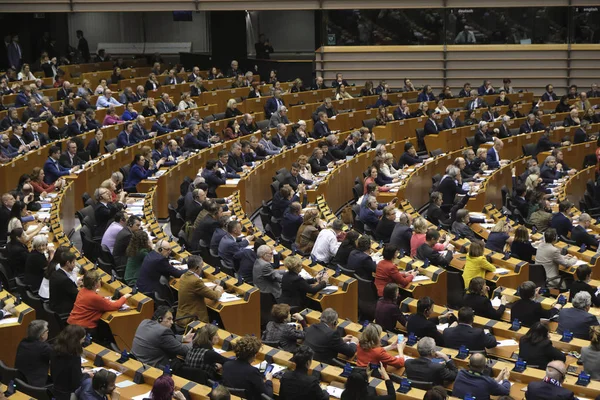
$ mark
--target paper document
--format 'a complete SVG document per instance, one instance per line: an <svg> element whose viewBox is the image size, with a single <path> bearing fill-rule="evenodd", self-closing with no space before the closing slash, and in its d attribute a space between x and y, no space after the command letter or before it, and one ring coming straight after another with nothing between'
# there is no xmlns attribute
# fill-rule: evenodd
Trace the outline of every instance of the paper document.
<svg viewBox="0 0 600 400"><path fill-rule="evenodd" d="M578 260L575 264L575 266L584 265L589 263L583 260Z"/></svg>
<svg viewBox="0 0 600 400"><path fill-rule="evenodd" d="M449 324L447 323L443 323L445 324L438 324L437 326L437 330L441 332L443 332L447 327L448 329Z"/></svg>
<svg viewBox="0 0 600 400"><path fill-rule="evenodd" d="M506 274L510 272L510 270L505 268L496 268L496 269L495 273L500 274Z"/></svg>
<svg viewBox="0 0 600 400"><path fill-rule="evenodd" d="M302 269L299 274L299 276L306 280L312 279L313 278L306 270Z"/></svg>
<svg viewBox="0 0 600 400"><path fill-rule="evenodd" d="M135 385L135 382L134 382L130 380L123 380L125 381L117 382L116 385L119 388L125 388L130 386Z"/></svg>
<svg viewBox="0 0 600 400"><path fill-rule="evenodd" d="M326 389L329 395L336 398L341 398L341 396L344 390L345 389L331 386L327 386L327 388Z"/></svg>
<svg viewBox="0 0 600 400"><path fill-rule="evenodd" d="M151 392L152 391L150 391L146 393L138 396L132 397L132 400L142 400L146 398L150 398Z"/></svg>
<svg viewBox="0 0 600 400"><path fill-rule="evenodd" d="M339 289L338 286L334 285L328 285L330 286L326 286L323 290L333 291L337 291Z"/></svg>
<svg viewBox="0 0 600 400"><path fill-rule="evenodd" d="M491 302L492 306L497 308L501 306L502 303L501 298L497 297L491 300Z"/></svg>
<svg viewBox="0 0 600 400"><path fill-rule="evenodd" d="M237 179L226 179L226 184L229 185L237 185L239 183L240 179L239 178Z"/></svg>
<svg viewBox="0 0 600 400"><path fill-rule="evenodd" d="M233 294L228 293L224 292L219 299L220 302L230 302L238 300L240 300L240 298Z"/></svg>
<svg viewBox="0 0 600 400"><path fill-rule="evenodd" d="M417 282L430 280L430 278L426 275L418 275L420 276L415 276L412 281L413 282Z"/></svg>
<svg viewBox="0 0 600 400"><path fill-rule="evenodd" d="M0 325L5 325L14 323L18 323L18 317L13 317L15 318L7 318L0 320Z"/></svg>
<svg viewBox="0 0 600 400"><path fill-rule="evenodd" d="M507 340L503 340L497 341L497 347L510 346L515 346L519 343L512 339L505 339Z"/></svg>

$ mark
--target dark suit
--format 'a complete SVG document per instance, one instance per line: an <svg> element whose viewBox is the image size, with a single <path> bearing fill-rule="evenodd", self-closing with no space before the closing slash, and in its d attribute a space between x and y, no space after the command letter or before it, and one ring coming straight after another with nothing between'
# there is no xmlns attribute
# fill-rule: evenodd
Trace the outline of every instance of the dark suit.
<svg viewBox="0 0 600 400"><path fill-rule="evenodd" d="M311 167L311 171L314 173L322 172L323 171L327 171L328 169L327 164L329 163L324 159L326 158L322 158L319 160L313 157L309 158L309 163Z"/></svg>
<svg viewBox="0 0 600 400"><path fill-rule="evenodd" d="M199 244L200 240L208 244L210 243L214 232L220 226L218 221L214 219L211 215L207 215L198 225L196 229L194 229L191 242L189 243L191 250L196 250L199 248Z"/></svg>
<svg viewBox="0 0 600 400"><path fill-rule="evenodd" d="M71 174L70 173L70 170L60 165L58 161L56 161L49 157L46 161L43 168L45 173L44 180L45 183L50 184L54 183L59 177Z"/></svg>
<svg viewBox="0 0 600 400"><path fill-rule="evenodd" d="M410 242L412 235L412 230L410 226L400 224L396 224L390 238L389 243L398 246L399 249L404 249L406 254L410 254Z"/></svg>
<svg viewBox="0 0 600 400"><path fill-rule="evenodd" d="M490 299L484 296L473 294L467 293L463 298L463 306L472 308L475 314L475 315L494 320L501 320L506 307L502 305L496 310L492 305Z"/></svg>
<svg viewBox="0 0 600 400"><path fill-rule="evenodd" d="M561 334L565 331L569 331L573 333L573 337L585 340L590 340L589 328L599 324L596 316L582 309L570 308L566 308L559 313L558 325L557 332Z"/></svg>
<svg viewBox="0 0 600 400"><path fill-rule="evenodd" d="M20 372L24 374L27 379L27 383L33 386L42 387L47 384L48 375L51 351L52 350L50 344L34 339L24 338L19 344L17 350L15 362L15 366Z"/></svg>
<svg viewBox="0 0 600 400"><path fill-rule="evenodd" d="M60 155L59 161L60 165L66 168L70 169L76 166L85 164L85 160L84 162L76 153L72 160L68 152L65 152Z"/></svg>
<svg viewBox="0 0 600 400"><path fill-rule="evenodd" d="M233 387L243 389L245 390L245 398L249 400L261 400L261 395L265 394L271 398L273 397L273 384L271 380L265 381L260 371L249 363L245 361L238 360L234 360L223 364L223 384L229 387Z"/></svg>
<svg viewBox="0 0 600 400"><path fill-rule="evenodd" d="M404 152L400 158L398 163L400 167L402 167L406 165L411 166L420 163L421 161L420 157L416 156L412 156L412 155L406 152Z"/></svg>
<svg viewBox="0 0 600 400"><path fill-rule="evenodd" d="M445 130L457 128L462 126L462 122L457 118L457 119L453 121L451 118L452 117L448 117L446 118L445 118L442 124L442 128Z"/></svg>
<svg viewBox="0 0 600 400"><path fill-rule="evenodd" d="M380 219L378 224L375 230L375 238L384 242L384 243L388 243L397 224L394 220L387 219L385 216Z"/></svg>
<svg viewBox="0 0 600 400"><path fill-rule="evenodd" d="M499 127L499 129L498 138L503 139L511 136L511 133L508 127L503 124Z"/></svg>
<svg viewBox="0 0 600 400"><path fill-rule="evenodd" d="M95 207L94 213L95 217L96 224L95 229L94 236L99 237L103 236L104 233L109 224L114 220L114 216L119 210L121 208L112 203L107 203L106 205L100 202L98 202Z"/></svg>
<svg viewBox="0 0 600 400"><path fill-rule="evenodd" d="M454 363L451 359L446 363L437 363L428 358L420 357L405 361L405 371L408 379L425 382L431 382L435 385L443 385L446 383L454 381L458 371Z"/></svg>
<svg viewBox="0 0 600 400"><path fill-rule="evenodd" d="M573 144L576 144L583 143L589 140L587 133L581 128L578 128L575 133L574 135Z"/></svg>
<svg viewBox="0 0 600 400"><path fill-rule="evenodd" d="M323 138L328 136L331 132L329 128L327 123L322 121L318 121L315 125L314 127L312 136L315 138Z"/></svg>
<svg viewBox="0 0 600 400"><path fill-rule="evenodd" d="M436 204L430 203L427 213L427 220L433 224L437 226L441 224L449 225L450 221L447 214L438 206Z"/></svg>
<svg viewBox="0 0 600 400"><path fill-rule="evenodd" d="M294 370L287 370L280 381L279 399L284 400L303 400L307 399L316 400L329 400L329 395L326 390L322 390L319 384L319 380L317 377L309 375L306 369L302 367L298 367Z"/></svg>
<svg viewBox="0 0 600 400"><path fill-rule="evenodd" d="M4 206L5 205L0 204L0 242L5 242L7 239L7 233L8 224L11 218L10 213L11 210Z"/></svg>
<svg viewBox="0 0 600 400"><path fill-rule="evenodd" d="M30 131L28 131L24 133L24 137L29 143L35 140L38 140L40 146L44 146L49 143L49 139L47 135L41 132L36 132L35 136L34 133Z"/></svg>
<svg viewBox="0 0 600 400"><path fill-rule="evenodd" d="M351 343L345 343L342 339L340 332L336 329L332 329L324 323L320 322L321 323L314 324L308 327L305 332L304 344L310 347L314 352L314 359L324 363L331 364L331 360L336 357L340 353L348 357L353 357L357 349L355 344Z"/></svg>
<svg viewBox="0 0 600 400"><path fill-rule="evenodd" d="M489 131L484 132L480 129L479 128L474 136L474 139L475 143L472 150L476 151L479 147L481 145L488 142L493 142L493 137L489 132Z"/></svg>
<svg viewBox="0 0 600 400"><path fill-rule="evenodd" d="M305 179L299 174L298 174L294 177L288 170L284 176L282 181L281 184L289 184L295 192L296 191L299 184L303 183L307 185L312 185L313 181Z"/></svg>
<svg viewBox="0 0 600 400"><path fill-rule="evenodd" d="M580 246L585 243L589 247L598 247L598 240L594 236L589 234L586 229L579 225L577 225L572 228L571 235L571 240L573 240Z"/></svg>
<svg viewBox="0 0 600 400"><path fill-rule="evenodd" d="M440 130L438 123L431 119L428 119L425 124L424 127L424 134L427 135L434 134L438 134Z"/></svg>
<svg viewBox="0 0 600 400"><path fill-rule="evenodd" d="M584 291L588 292L591 296L592 300L592 304L596 307L600 307L600 295L596 296L597 287L592 286L585 282L577 280L572 283L569 293L569 300L571 303L573 298L579 291Z"/></svg>
<svg viewBox="0 0 600 400"><path fill-rule="evenodd" d="M156 105L158 115L165 113L168 113L176 110L176 107L161 100Z"/></svg>
<svg viewBox="0 0 600 400"><path fill-rule="evenodd" d="M159 282L161 276L178 278L185 273L185 270L180 270L175 268L170 264L168 259L163 256L159 253L153 250L148 253L143 262L140 268L139 278L136 282L140 292L149 293L153 293L158 290L160 285Z"/></svg>
<svg viewBox="0 0 600 400"><path fill-rule="evenodd" d="M487 151L486 160L486 165L491 169L495 169L500 167L500 157L499 155L493 147L492 147Z"/></svg>
<svg viewBox="0 0 600 400"><path fill-rule="evenodd" d="M558 387L549 382L541 381L533 382L528 384L526 393L525 394L525 399L530 400L567 400L574 399L574 393L571 391L562 387Z"/></svg>
<svg viewBox="0 0 600 400"><path fill-rule="evenodd" d="M471 351L479 351L488 348L494 348L497 344L496 338L491 334L487 334L480 328L476 328L462 323L454 327L445 329L443 335L445 347L456 349L459 349L461 345L465 346Z"/></svg>
<svg viewBox="0 0 600 400"><path fill-rule="evenodd" d="M77 285L72 281L64 270L60 269L53 272L49 280L49 305L52 310L60 314L70 314L78 294Z"/></svg>
<svg viewBox="0 0 600 400"><path fill-rule="evenodd" d="M417 248L416 259L422 260L429 259L430 263L435 266L444 267L448 266L452 258L452 252L448 252L446 256L442 256L438 251L436 251L430 246L426 242Z"/></svg>
<svg viewBox="0 0 600 400"><path fill-rule="evenodd" d="M442 195L443 199L443 204L453 204L457 194L467 194L467 191L463 190L461 186L451 177L447 177L443 179L439 185L438 190Z"/></svg>
<svg viewBox="0 0 600 400"><path fill-rule="evenodd" d="M275 97L271 97L266 101L265 108L265 117L266 119L270 119L272 114L277 111L280 107L285 105L284 101L281 99L276 99Z"/></svg>
<svg viewBox="0 0 600 400"><path fill-rule="evenodd" d="M522 336L519 341L519 357L526 361L528 365L536 367L540 369L545 369L548 363L554 360L566 361L566 355L559 350L553 347L552 343L549 339L545 339L540 342L534 344L527 340L525 340Z"/></svg>
<svg viewBox="0 0 600 400"><path fill-rule="evenodd" d="M571 220L562 213L558 212L553 215L551 221L550 226L556 230L558 236L568 236L568 233L572 231L573 227Z"/></svg>
<svg viewBox="0 0 600 400"><path fill-rule="evenodd" d="M362 251L356 249L351 251L347 261L346 268L354 271L356 275L363 279L368 280L374 280L373 274L375 273L376 269L376 265L375 261L371 257L371 256Z"/></svg>
<svg viewBox="0 0 600 400"><path fill-rule="evenodd" d="M469 101L466 108L468 110L473 110L479 108L487 108L488 105L487 104L483 99L476 98L476 99Z"/></svg>
<svg viewBox="0 0 600 400"><path fill-rule="evenodd" d="M428 319L422 314L417 313L410 316L407 322L406 329L408 333L414 333L418 338L429 337L433 338L435 341L437 346L443 346L444 342L442 333L437 330L437 326L439 323L439 319L436 317Z"/></svg>
<svg viewBox="0 0 600 400"><path fill-rule="evenodd" d="M127 226L120 230L116 237L115 242L113 249L112 254L115 260L116 265L118 266L126 264L127 260L126 254L126 250L131 240L132 234L131 229Z"/></svg>
<svg viewBox="0 0 600 400"><path fill-rule="evenodd" d="M316 285L312 285L317 281L313 279L306 280L298 275L297 273L291 272L283 274L281 282L281 295L278 302L287 304L292 307L297 306L295 307L306 308L307 299L306 295L316 293L323 289L326 285L326 283L322 282ZM313 350L317 351L313 346Z"/></svg>
<svg viewBox="0 0 600 400"><path fill-rule="evenodd" d="M511 309L511 322L515 319L519 320L523 326L529 327L535 322L539 321L541 318L548 319L557 314L559 312L555 307L547 310L542 308L541 304L531 300L526 300L520 299L514 303Z"/></svg>

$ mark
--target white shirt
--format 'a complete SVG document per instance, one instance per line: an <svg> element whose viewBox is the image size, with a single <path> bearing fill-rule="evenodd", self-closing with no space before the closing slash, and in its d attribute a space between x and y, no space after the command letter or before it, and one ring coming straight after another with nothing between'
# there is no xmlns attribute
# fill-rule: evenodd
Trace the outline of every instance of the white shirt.
<svg viewBox="0 0 600 400"><path fill-rule="evenodd" d="M312 256L321 262L328 263L336 254L340 245L340 242L338 242L335 232L331 229L328 228L321 231L316 239L315 244L311 252L311 256Z"/></svg>

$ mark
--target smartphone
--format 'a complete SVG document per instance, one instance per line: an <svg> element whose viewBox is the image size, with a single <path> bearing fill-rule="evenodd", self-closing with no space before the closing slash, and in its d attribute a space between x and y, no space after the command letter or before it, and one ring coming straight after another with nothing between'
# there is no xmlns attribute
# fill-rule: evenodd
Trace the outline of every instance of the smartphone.
<svg viewBox="0 0 600 400"><path fill-rule="evenodd" d="M267 374L272 373L270 372L274 369L274 365L272 364L268 364L265 370L264 375L267 376Z"/></svg>
<svg viewBox="0 0 600 400"><path fill-rule="evenodd" d="M404 340L404 335L402 334L398 334L397 337L397 343L399 344L403 342Z"/></svg>
<svg viewBox="0 0 600 400"><path fill-rule="evenodd" d="M379 368L379 364L373 363L369 363L369 369L374 370L372 371L377 371Z"/></svg>

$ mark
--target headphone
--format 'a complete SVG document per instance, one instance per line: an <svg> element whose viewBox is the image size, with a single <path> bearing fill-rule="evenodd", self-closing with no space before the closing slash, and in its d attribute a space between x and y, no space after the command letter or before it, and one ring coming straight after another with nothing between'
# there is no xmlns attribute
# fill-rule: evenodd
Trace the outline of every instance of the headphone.
<svg viewBox="0 0 600 400"><path fill-rule="evenodd" d="M161 323L163 322L163 318L166 314L168 312L172 312L171 308L167 306L159 306L154 313L152 319L158 321L156 322Z"/></svg>
<svg viewBox="0 0 600 400"><path fill-rule="evenodd" d="M136 221L137 221L137 217L133 216L129 217L127 224L128 227L130 227L134 226Z"/></svg>

